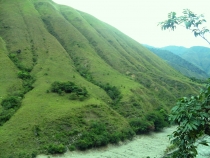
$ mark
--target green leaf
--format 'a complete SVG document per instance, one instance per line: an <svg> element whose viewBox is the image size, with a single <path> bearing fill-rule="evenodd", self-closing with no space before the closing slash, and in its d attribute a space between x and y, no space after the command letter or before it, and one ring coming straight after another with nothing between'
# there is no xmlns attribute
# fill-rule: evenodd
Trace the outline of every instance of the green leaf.
<svg viewBox="0 0 210 158"><path fill-rule="evenodd" d="M191 27L192 23L188 21L186 21L185 24L186 28L189 29Z"/></svg>
<svg viewBox="0 0 210 158"><path fill-rule="evenodd" d="M205 146L209 146L206 140L204 140L198 143L201 144Z"/></svg>

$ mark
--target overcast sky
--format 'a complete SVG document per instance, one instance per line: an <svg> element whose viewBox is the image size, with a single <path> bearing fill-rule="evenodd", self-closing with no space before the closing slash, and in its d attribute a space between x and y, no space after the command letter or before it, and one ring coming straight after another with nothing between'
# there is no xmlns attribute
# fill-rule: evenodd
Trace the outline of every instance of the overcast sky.
<svg viewBox="0 0 210 158"><path fill-rule="evenodd" d="M190 31L183 28L179 28L173 32L168 30L164 31L161 30L160 26L157 26L158 22L166 20L168 12L175 11L180 16L184 8L185 9L189 9L199 15L203 13L207 21L206 26L210 27L210 17L209 0L53 0L54 2L70 6L76 9L90 14L102 21L103 21L113 26L127 35L139 42L139 43L146 44L157 47L161 47L169 45L173 45L189 47L197 45L205 46L210 47L204 40L199 37L195 37ZM210 36L206 37L210 40Z"/></svg>

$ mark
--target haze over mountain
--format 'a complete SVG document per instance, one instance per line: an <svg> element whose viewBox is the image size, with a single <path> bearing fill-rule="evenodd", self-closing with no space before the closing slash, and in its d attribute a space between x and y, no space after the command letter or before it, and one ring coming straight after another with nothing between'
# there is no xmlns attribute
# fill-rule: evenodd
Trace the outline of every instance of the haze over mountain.
<svg viewBox="0 0 210 158"><path fill-rule="evenodd" d="M186 60L180 57L181 55L179 56L175 54L177 54L181 54L183 50L187 50L185 49L187 48L183 47L174 46L172 50L178 53L173 53L167 50L164 50L164 47L163 49L157 48L147 45L144 46L148 48L148 49L157 55L171 65L173 68L182 73L182 74L191 78L203 79L207 79L209 76L205 71L191 63L192 62L188 62L186 58ZM167 47L165 48L167 49Z"/></svg>
<svg viewBox="0 0 210 158"><path fill-rule="evenodd" d="M153 130L159 130L166 125L166 115L179 97L194 94L198 91L200 86L175 70L164 61L137 42L130 38L111 26L87 14L66 6L58 5L50 0L0 0L0 99L1 103L0 110L0 157L33 157L41 153L64 153L67 147L73 149L77 148L83 150L89 148L102 146L108 143L116 143L121 140L130 139L136 134L144 133Z"/></svg>
<svg viewBox="0 0 210 158"><path fill-rule="evenodd" d="M168 47L163 47L160 49L167 50L173 52L173 53L178 55L182 58L196 66L207 73L209 77L210 75L210 48L208 47L198 46L194 46L189 48L174 46L166 46Z"/></svg>

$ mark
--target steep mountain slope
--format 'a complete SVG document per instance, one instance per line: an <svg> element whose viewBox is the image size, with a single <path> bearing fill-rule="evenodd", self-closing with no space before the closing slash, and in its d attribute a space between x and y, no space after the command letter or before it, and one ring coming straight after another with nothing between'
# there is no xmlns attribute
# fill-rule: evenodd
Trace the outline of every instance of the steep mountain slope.
<svg viewBox="0 0 210 158"><path fill-rule="evenodd" d="M180 72L184 75L188 76L189 77L193 77L199 79L204 79L208 78L208 75L202 70L191 63L187 61L179 56L169 51L160 49L154 47L148 46L146 46L148 49L157 55L161 58L166 61L175 69Z"/></svg>
<svg viewBox="0 0 210 158"><path fill-rule="evenodd" d="M182 58L186 60L199 68L204 71L208 74L209 77L210 73L210 68L209 70L210 64L210 48L201 46L196 46L189 48L180 47L176 46L167 46L160 49L167 50L173 52L173 53L178 55Z"/></svg>
<svg viewBox="0 0 210 158"><path fill-rule="evenodd" d="M65 151L66 147L83 149L105 145L109 143L116 143L120 140L131 138L135 133L157 129L163 114L173 105L178 97L195 93L199 86L192 82L172 68L158 57L139 44L116 29L104 23L89 15L69 7L58 5L49 0L0 0L0 82L1 87L0 92L1 99L0 114L0 157L33 157L38 153L61 153Z"/></svg>
<svg viewBox="0 0 210 158"><path fill-rule="evenodd" d="M189 48L181 57L186 60L186 59L190 62L197 66L203 70L210 76L210 48L198 46L194 46L194 47Z"/></svg>

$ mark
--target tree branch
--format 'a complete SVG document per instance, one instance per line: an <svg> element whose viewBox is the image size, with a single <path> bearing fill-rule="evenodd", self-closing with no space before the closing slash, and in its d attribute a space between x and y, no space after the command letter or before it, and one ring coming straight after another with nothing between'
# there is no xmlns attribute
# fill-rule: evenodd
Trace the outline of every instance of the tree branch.
<svg viewBox="0 0 210 158"><path fill-rule="evenodd" d="M204 37L205 36L200 34L198 35L202 38L210 45L210 41L209 41ZM178 24L179 26L186 27L184 25ZM201 31L198 27L194 27L197 28L201 33ZM187 29L193 31L193 29L189 28Z"/></svg>

